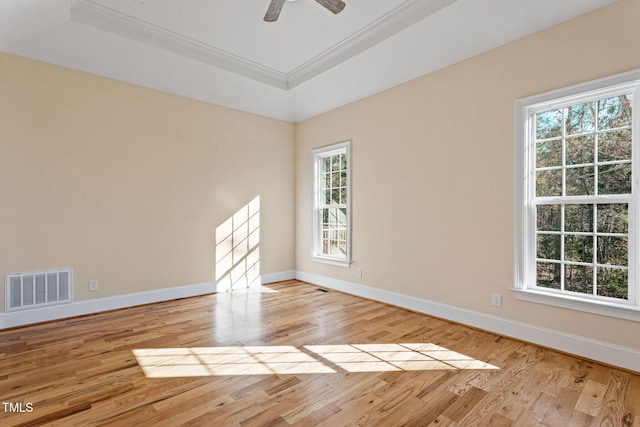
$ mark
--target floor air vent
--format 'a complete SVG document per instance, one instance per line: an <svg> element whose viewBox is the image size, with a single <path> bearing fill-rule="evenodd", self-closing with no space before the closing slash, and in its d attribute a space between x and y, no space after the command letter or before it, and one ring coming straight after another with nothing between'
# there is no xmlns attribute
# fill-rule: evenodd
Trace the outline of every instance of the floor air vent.
<svg viewBox="0 0 640 427"><path fill-rule="evenodd" d="M41 271L6 274L5 280L6 300L6 311L16 311L68 303L72 301L72 268Z"/></svg>

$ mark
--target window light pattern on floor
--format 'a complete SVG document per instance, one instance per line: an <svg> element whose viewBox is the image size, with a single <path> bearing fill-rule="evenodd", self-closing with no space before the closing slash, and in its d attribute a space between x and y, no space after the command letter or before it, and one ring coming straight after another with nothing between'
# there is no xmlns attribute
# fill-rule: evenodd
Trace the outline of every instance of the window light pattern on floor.
<svg viewBox="0 0 640 427"><path fill-rule="evenodd" d="M147 377L179 377L204 376L249 375L294 374L305 374L336 373L334 370L307 354L292 346L240 346L234 347L176 348L132 350Z"/></svg>
<svg viewBox="0 0 640 427"><path fill-rule="evenodd" d="M486 369L500 369L492 365L430 343L407 343L405 344L369 344L305 346L306 349L333 363L340 368L349 372L405 371L424 370Z"/></svg>
<svg viewBox="0 0 640 427"><path fill-rule="evenodd" d="M409 343L401 344L308 345L300 349L292 346L258 346L141 349L132 350L146 376L151 378L172 377L255 375L288 374L331 374L339 371L356 372L410 371L437 370L481 369L498 370L498 367L430 343Z"/></svg>

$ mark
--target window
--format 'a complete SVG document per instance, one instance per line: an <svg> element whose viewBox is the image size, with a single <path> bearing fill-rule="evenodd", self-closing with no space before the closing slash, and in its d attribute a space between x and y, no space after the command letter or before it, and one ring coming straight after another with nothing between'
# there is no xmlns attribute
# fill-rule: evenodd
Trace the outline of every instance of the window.
<svg viewBox="0 0 640 427"><path fill-rule="evenodd" d="M638 187L638 98L640 71L628 73L521 100L516 102L516 286L520 298L640 320L640 312L629 314L629 310L640 310L640 300L638 280Z"/></svg>
<svg viewBox="0 0 640 427"><path fill-rule="evenodd" d="M314 150L313 155L314 190L313 196L313 260L349 266L351 261L350 217L350 142L345 142L338 144Z"/></svg>

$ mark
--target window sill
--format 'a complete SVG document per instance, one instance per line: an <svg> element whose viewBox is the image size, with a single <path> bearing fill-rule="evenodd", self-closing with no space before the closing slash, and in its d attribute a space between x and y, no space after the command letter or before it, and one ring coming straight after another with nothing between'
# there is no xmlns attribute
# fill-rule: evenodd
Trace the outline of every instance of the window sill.
<svg viewBox="0 0 640 427"><path fill-rule="evenodd" d="M516 292L516 299L543 304L601 315L633 321L640 322L640 308L633 306L591 300L574 296L564 295L555 295L530 289L511 288Z"/></svg>
<svg viewBox="0 0 640 427"><path fill-rule="evenodd" d="M349 268L351 264L351 261L344 260L326 257L316 256L312 256L312 261L332 265Z"/></svg>

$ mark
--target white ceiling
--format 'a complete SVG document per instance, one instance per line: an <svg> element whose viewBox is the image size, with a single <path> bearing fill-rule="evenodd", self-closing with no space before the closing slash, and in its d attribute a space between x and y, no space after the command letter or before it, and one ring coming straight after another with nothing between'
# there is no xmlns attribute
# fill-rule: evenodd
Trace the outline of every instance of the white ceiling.
<svg viewBox="0 0 640 427"><path fill-rule="evenodd" d="M543 29L617 1L611 0L344 0L347 5L342 13L334 15L312 0L286 1L278 22L266 23L262 19L271 0L0 0L0 50L35 59L123 81L291 122L297 122L362 98Z"/></svg>

